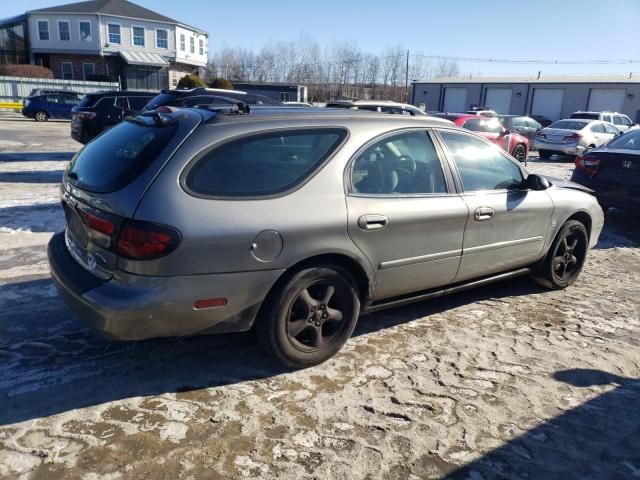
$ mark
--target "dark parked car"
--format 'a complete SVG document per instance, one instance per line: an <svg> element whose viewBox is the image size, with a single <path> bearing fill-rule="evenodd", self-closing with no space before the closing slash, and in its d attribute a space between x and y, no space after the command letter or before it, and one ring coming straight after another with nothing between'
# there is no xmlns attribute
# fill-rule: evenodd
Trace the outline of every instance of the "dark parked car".
<svg viewBox="0 0 640 480"><path fill-rule="evenodd" d="M238 99L224 96L212 95L197 95L199 96L179 97L161 106L174 107L179 107L184 108L208 105L212 106L215 105L235 105L245 107L247 106L247 104Z"/></svg>
<svg viewBox="0 0 640 480"><path fill-rule="evenodd" d="M66 94L47 94L43 95L31 96L24 99L22 113L25 116L41 122L50 119L68 119L72 118L72 110L80 101L77 96Z"/></svg>
<svg viewBox="0 0 640 480"><path fill-rule="evenodd" d="M540 124L545 128L552 124L553 122L552 120L547 117L543 115L533 115L533 114L529 116Z"/></svg>
<svg viewBox="0 0 640 480"><path fill-rule="evenodd" d="M176 106L176 102L191 97L214 96L221 96L238 100L250 105L282 105L282 103L262 95L256 95L237 90L231 90L207 88L201 88L185 89L163 90L156 96L148 102L144 109L146 111L152 110L162 106Z"/></svg>
<svg viewBox="0 0 640 480"><path fill-rule="evenodd" d="M527 116L511 115L499 115L498 119L506 129L510 130L517 133L522 136L526 137L529 141L529 145L532 145L537 132L543 128L541 124L535 120Z"/></svg>
<svg viewBox="0 0 640 480"><path fill-rule="evenodd" d="M110 91L85 95L80 102L73 110L71 126L71 137L78 142L85 144L106 129L118 123L126 117L140 111L156 94L155 92L143 91Z"/></svg>
<svg viewBox="0 0 640 480"><path fill-rule="evenodd" d="M576 167L571 180L594 190L599 202L605 210L611 206L623 209L631 209L640 211L640 130L636 129L614 139L604 145L589 151L575 160Z"/></svg>

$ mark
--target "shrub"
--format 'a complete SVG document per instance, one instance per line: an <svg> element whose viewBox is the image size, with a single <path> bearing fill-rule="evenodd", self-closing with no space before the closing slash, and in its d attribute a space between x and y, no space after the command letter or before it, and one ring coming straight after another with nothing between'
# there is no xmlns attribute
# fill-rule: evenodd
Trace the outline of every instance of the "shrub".
<svg viewBox="0 0 640 480"><path fill-rule="evenodd" d="M194 74L186 75L180 79L177 85L177 89L188 89L200 87L207 87L206 83L198 76Z"/></svg>
<svg viewBox="0 0 640 480"><path fill-rule="evenodd" d="M209 81L209 87L214 88L232 90L234 89L233 85L227 79L220 77L216 77L218 78L214 78L210 83Z"/></svg>
<svg viewBox="0 0 640 480"><path fill-rule="evenodd" d="M37 78L54 78L53 72L49 69L41 66L28 64L4 64L0 66L0 76L11 76Z"/></svg>

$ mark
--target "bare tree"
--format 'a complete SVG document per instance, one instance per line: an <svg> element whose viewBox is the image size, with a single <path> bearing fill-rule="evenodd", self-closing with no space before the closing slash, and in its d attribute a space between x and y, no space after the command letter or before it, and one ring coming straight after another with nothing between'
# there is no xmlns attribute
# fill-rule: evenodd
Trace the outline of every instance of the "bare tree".
<svg viewBox="0 0 640 480"><path fill-rule="evenodd" d="M455 77L460 76L460 69L458 64L456 60L443 58L438 61L435 67L434 73L436 78L445 77Z"/></svg>

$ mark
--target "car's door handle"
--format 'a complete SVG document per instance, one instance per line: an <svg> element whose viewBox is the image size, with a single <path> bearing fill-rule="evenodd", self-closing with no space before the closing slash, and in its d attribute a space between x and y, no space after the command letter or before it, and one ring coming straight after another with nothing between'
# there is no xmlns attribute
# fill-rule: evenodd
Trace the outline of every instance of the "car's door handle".
<svg viewBox="0 0 640 480"><path fill-rule="evenodd" d="M388 219L386 216L378 214L369 214L360 216L357 223L359 228L363 230L374 230L384 228L388 223Z"/></svg>
<svg viewBox="0 0 640 480"><path fill-rule="evenodd" d="M474 219L477 221L481 221L488 220L494 217L496 212L493 208L489 207L480 207L475 210L474 215Z"/></svg>

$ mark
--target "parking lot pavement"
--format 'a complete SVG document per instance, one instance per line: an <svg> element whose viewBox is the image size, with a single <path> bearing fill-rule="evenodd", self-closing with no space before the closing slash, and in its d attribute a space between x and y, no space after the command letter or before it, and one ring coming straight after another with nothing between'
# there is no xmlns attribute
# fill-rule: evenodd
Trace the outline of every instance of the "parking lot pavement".
<svg viewBox="0 0 640 480"><path fill-rule="evenodd" d="M87 329L68 311L49 280L45 246L52 232L63 227L63 217L57 202L57 186L62 170L79 145L57 135L68 135L68 125L0 121L0 139L24 143L16 152L0 151L0 477L37 479L200 478L360 479L369 478L531 479L536 478L636 478L640 475L640 304L640 228L637 217L614 209L607 215L605 229L577 284L564 291L546 291L523 278L362 318L345 350L320 367L288 373L253 346L248 334L120 343L105 340ZM572 163L531 159L530 170L567 178L571 173Z"/></svg>

